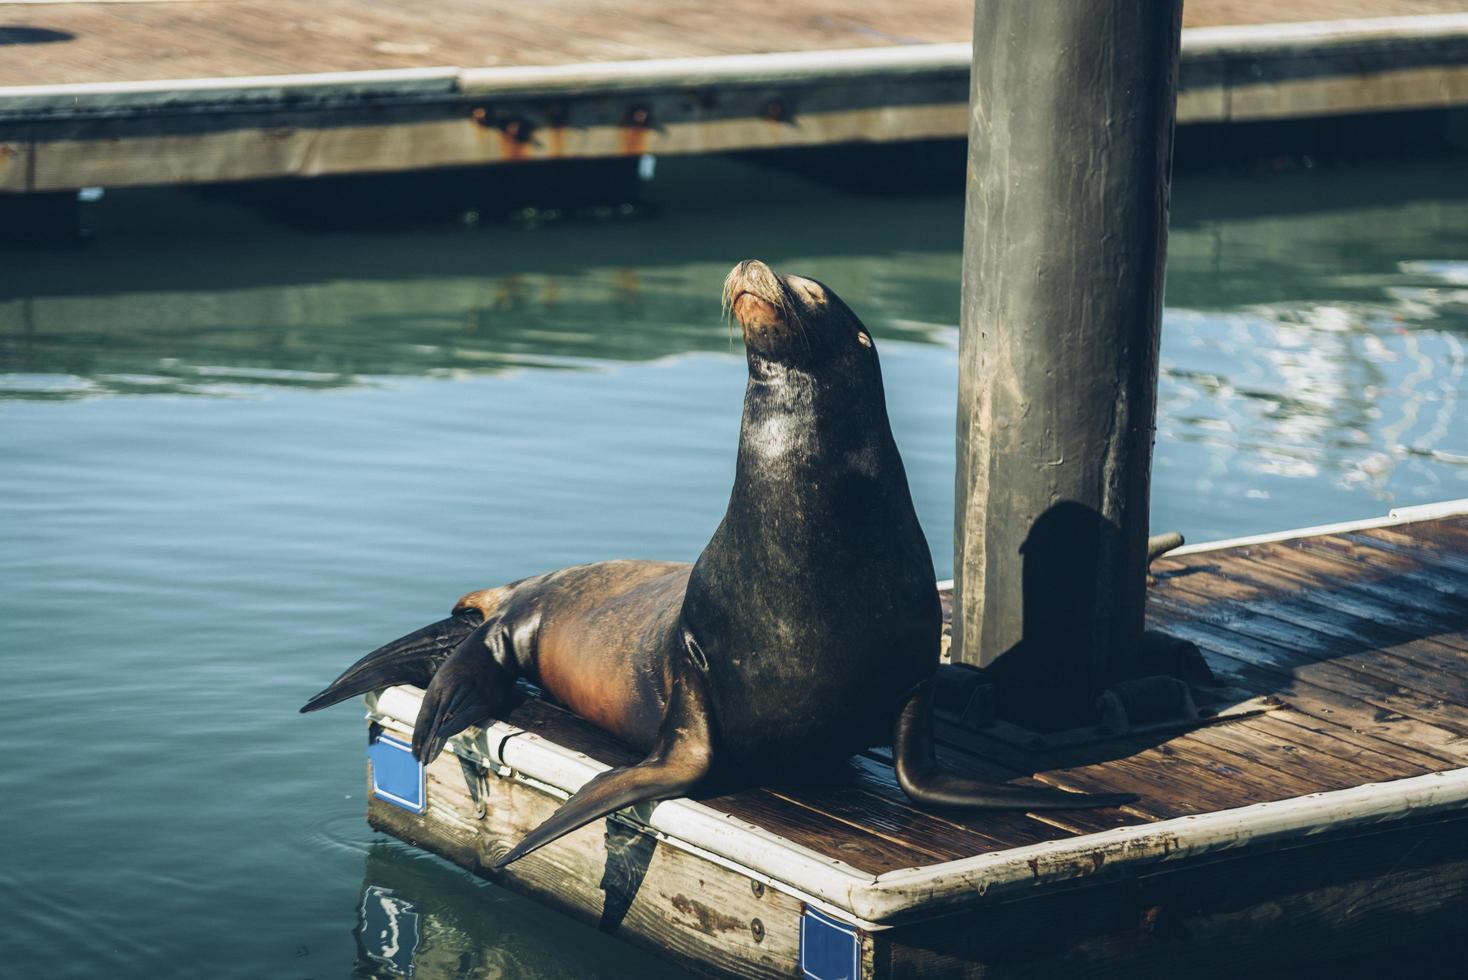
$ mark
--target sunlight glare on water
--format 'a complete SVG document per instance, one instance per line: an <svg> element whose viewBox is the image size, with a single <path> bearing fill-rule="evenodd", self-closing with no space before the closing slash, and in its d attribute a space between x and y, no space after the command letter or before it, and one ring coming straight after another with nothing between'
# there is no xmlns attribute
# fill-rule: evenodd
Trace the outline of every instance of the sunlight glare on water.
<svg viewBox="0 0 1468 980"><path fill-rule="evenodd" d="M461 592L573 562L617 556L693 560L721 516L731 479L745 367L719 311L719 284L734 261L752 256L828 282L863 316L880 344L891 414L940 577L949 575L961 198L856 198L728 161L663 161L652 189L661 213L630 220L362 234L290 231L231 204L178 192L112 193L97 205L98 239L83 250L8 256L0 291L0 617L10 699L3 724L11 761L0 770L8 848L0 879L11 899L6 963L13 976L393 976L411 959L417 977L677 975L659 961L371 831L364 824L363 722L354 705L301 719L296 706L365 650L440 616ZM1241 178L1181 177L1175 187L1153 497L1154 529L1181 529L1192 541L1383 514L1392 506L1468 496L1468 188L1449 164ZM713 203L688 188L723 187Z"/></svg>

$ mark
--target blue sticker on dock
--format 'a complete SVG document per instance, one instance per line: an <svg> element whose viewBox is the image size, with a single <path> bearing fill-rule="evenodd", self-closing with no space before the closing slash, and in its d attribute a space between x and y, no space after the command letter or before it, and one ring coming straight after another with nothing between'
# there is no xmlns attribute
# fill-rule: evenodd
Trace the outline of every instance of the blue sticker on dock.
<svg viewBox="0 0 1468 980"><path fill-rule="evenodd" d="M807 907L801 923L800 961L803 976L812 980L854 980L859 976L860 946L859 933L855 927Z"/></svg>
<svg viewBox="0 0 1468 980"><path fill-rule="evenodd" d="M371 786L373 795L420 815L426 808L424 767L413 758L409 744L385 734L379 734L369 742L368 755L371 766Z"/></svg>

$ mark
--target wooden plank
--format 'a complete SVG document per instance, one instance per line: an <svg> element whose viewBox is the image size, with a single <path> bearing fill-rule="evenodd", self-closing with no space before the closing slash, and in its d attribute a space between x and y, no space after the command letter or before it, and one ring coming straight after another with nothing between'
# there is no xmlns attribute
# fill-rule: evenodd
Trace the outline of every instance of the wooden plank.
<svg viewBox="0 0 1468 980"><path fill-rule="evenodd" d="M878 836L926 856L922 864L935 863L1002 849L1007 845L956 824L939 821L920 811L896 805L892 801L852 786L829 785L824 787L792 790L788 796L775 789L771 793L793 805L823 817L829 821Z"/></svg>
<svg viewBox="0 0 1468 980"><path fill-rule="evenodd" d="M112 4L58 5L48 19L56 44L8 44L0 73L0 146L0 192L32 192L82 187L198 183L511 163L539 159L717 152L856 142L961 138L967 133L967 41L971 17L945 0L868 4L857 10L832 0L806 0L774 9L734 0L744 30L723 29L734 13L688 0L639 0L609 23L584 0L546 5L448 0L427 19L407 0L223 0L217 3L136 4L120 15ZM1456 106L1468 102L1468 33L1460 16L1426 21L1293 25L1282 42L1278 25L1184 37L1177 118L1187 123ZM453 90L403 91L395 101L376 88L372 105L314 103L312 77L426 72L454 80ZM262 112L240 114L239 93L225 98L230 78L296 76ZM766 57L809 66L741 75L732 60ZM1225 20L1239 14L1240 3L1208 0ZM565 76L551 95L534 97L555 73ZM87 91L37 92L46 85L83 85ZM1462 9L1442 0L1437 12Z"/></svg>
<svg viewBox="0 0 1468 980"><path fill-rule="evenodd" d="M1378 764L1383 773L1397 776L1449 769L1462 764L1467 758L1443 757L1403 744L1404 738L1398 734L1399 740L1393 740L1312 714L1296 705L1288 705L1259 719L1249 719L1248 725L1278 726L1279 736L1292 740L1318 740L1336 754L1349 758L1358 758L1357 751L1369 753L1370 764L1377 765L1374 760L1377 756L1386 757ZM1463 747L1468 754L1468 743Z"/></svg>
<svg viewBox="0 0 1468 980"><path fill-rule="evenodd" d="M445 753L427 769L428 810L419 816L376 798L369 802L368 821L375 828L439 854L450 861L699 972L726 975L769 977L798 977L800 901L771 888L754 889L747 878L690 853L657 841L613 819L574 832L497 873L489 871L486 864L554 810L560 800L517 781L486 775Z"/></svg>
<svg viewBox="0 0 1468 980"><path fill-rule="evenodd" d="M764 790L746 790L739 793L700 799L708 806L760 827L769 833L840 861L873 875L904 868L923 866L952 858L939 852L939 848L903 841L899 835L875 833L859 823L836 818L822 810L814 809Z"/></svg>
<svg viewBox="0 0 1468 980"><path fill-rule="evenodd" d="M749 0L729 0L713 9L698 0L628 0L611 19L594 0L561 0L553 4L526 4L505 0L439 0L429 16L412 0L215 0L211 2L115 5L90 3L47 6L43 25L60 36L55 43L12 45L0 67L0 84L275 74L306 71L344 71L439 66L529 65L969 41L972 12L946 0L844 4L831 0L808 0L773 6ZM1188 0L1183 13L1186 28L1460 11L1458 0L1293 0L1284 15L1276 4L1235 0ZM0 25L29 25L37 21L35 7L0 5ZM1319 36L1303 45L1308 50L1321 46ZM167 36L170 43L161 49L156 39Z"/></svg>
<svg viewBox="0 0 1468 980"><path fill-rule="evenodd" d="M1170 579L1168 590L1154 589L1149 599L1154 613L1206 623L1222 640L1224 634L1255 641L1240 649L1246 659L1301 673L1317 684L1350 693L1365 687L1374 690L1373 697L1380 703L1390 702L1391 708L1468 734L1468 708L1454 701L1456 684L1453 679L1435 676L1398 662L1379 664L1368 645L1342 649L1341 636L1325 637L1310 626L1300 626L1284 616L1302 620L1303 616L1292 609L1271 605L1267 612L1260 612L1256 605L1215 599L1208 593L1222 582L1216 578L1206 585Z"/></svg>
<svg viewBox="0 0 1468 980"><path fill-rule="evenodd" d="M1426 565L1437 566L1460 576L1468 573L1468 554L1443 542L1435 532L1437 521L1432 528L1417 528L1415 534L1398 527L1376 528L1354 532L1344 535L1349 540L1385 550L1409 555ZM1441 531L1444 538L1453 528L1452 522L1444 521Z"/></svg>
<svg viewBox="0 0 1468 980"><path fill-rule="evenodd" d="M1343 788L1354 783L1347 782L1336 785L1321 778L1282 768L1260 766L1253 757L1237 752L1234 746L1206 734L1213 730L1205 727L1130 757L1099 765L1103 769L1115 766L1166 768L1169 779L1181 783L1176 792L1190 800L1195 797L1209 804L1211 809L1229 809L1272 800L1290 799L1330 788ZM1233 722L1216 726L1223 731Z"/></svg>
<svg viewBox="0 0 1468 980"><path fill-rule="evenodd" d="M1393 698L1374 695L1370 690L1342 693L1301 678L1290 671L1256 665L1244 652L1240 657L1240 646L1203 631L1190 635L1188 625L1173 625L1174 631L1198 643L1215 672L1241 684L1248 682L1273 687L1290 707L1322 723L1332 723L1391 743L1401 753L1429 754L1439 760L1439 769L1468 765L1468 734L1397 712Z"/></svg>
<svg viewBox="0 0 1468 980"><path fill-rule="evenodd" d="M1462 619L1461 610L1468 605L1468 582L1460 576L1450 575L1403 556L1390 556L1378 551L1367 560L1359 552L1350 556L1330 548L1328 542L1342 539L1327 537L1321 546L1312 546L1312 539L1247 547L1229 553L1228 557L1261 564L1306 579L1316 586L1330 588L1361 602L1368 608L1386 611L1401 608L1420 611L1439 618L1457 614L1449 626L1460 630L1468 626Z"/></svg>
<svg viewBox="0 0 1468 980"><path fill-rule="evenodd" d="M1142 800L1122 811L1096 811L1094 816L1106 819L1106 825L1075 828L1089 832L1142 821L1137 817L1157 819L1215 808L1224 808L1315 792L1325 788L1350 786L1355 783L1302 778L1290 779L1262 767L1202 733L1231 728L1235 720L1173 734L1158 734L1150 740L1132 736L1066 746L1025 749L982 732L965 732L955 728L950 738L965 751L1021 771L1037 771L1042 781L1064 788L1085 791L1127 791L1141 794ZM1080 819L1089 822L1092 814L1077 810ZM1368 772L1365 781L1377 778L1379 773Z"/></svg>
<svg viewBox="0 0 1468 980"><path fill-rule="evenodd" d="M1235 632L1198 618L1194 608L1172 604L1153 595L1150 610L1155 626L1198 644L1215 673L1233 684L1260 692L1272 691L1299 701L1319 701L1359 730L1370 730L1374 720L1384 720L1389 714L1410 718L1446 732L1447 736L1424 729L1407 736L1407 744L1449 746L1466 736L1459 728L1398 711L1412 708L1395 683L1330 662L1311 661L1273 643Z"/></svg>
<svg viewBox="0 0 1468 980"><path fill-rule="evenodd" d="M1410 761L1402 757L1400 748L1366 736L1360 736L1341 726L1321 723L1294 710L1280 710L1238 722L1237 729L1249 731L1280 746L1295 746L1328 756L1338 763L1348 763L1361 772L1357 782L1402 778L1446 768L1441 761L1415 753L1410 753L1424 762Z"/></svg>
<svg viewBox="0 0 1468 980"><path fill-rule="evenodd" d="M879 936L878 964L886 976L910 978L965 976L997 980L1048 978L1230 978L1254 972L1292 976L1304 964L1414 944L1462 941L1468 924L1468 822L1459 819L1364 836L1324 836L1303 847L1159 869L1155 873L978 908L962 914L901 927Z"/></svg>
<svg viewBox="0 0 1468 980"><path fill-rule="evenodd" d="M1303 739L1284 739L1277 728L1258 728L1239 722L1200 729L1190 734L1190 739L1233 754L1252 766L1281 773L1300 785L1313 786L1308 792L1346 788L1396 777L1392 774L1325 751Z"/></svg>
<svg viewBox="0 0 1468 980"><path fill-rule="evenodd" d="M1369 578L1363 570L1323 556L1293 553L1288 563L1271 560L1271 554L1260 554L1254 549L1243 549L1218 559L1220 570L1243 581L1273 585L1286 593L1283 598L1333 611L1348 620L1340 634L1363 642L1387 646L1412 642L1456 656L1468 642L1462 634L1468 627L1468 584L1458 593L1455 582L1427 571L1398 572L1389 577Z"/></svg>
<svg viewBox="0 0 1468 980"><path fill-rule="evenodd" d="M1232 683L1260 692L1273 691L1295 708L1323 722L1338 724L1396 745L1406 751L1429 753L1447 766L1468 765L1468 733L1399 711L1403 701L1375 684L1364 683L1348 672L1328 672L1323 685L1314 669L1300 675L1293 667L1280 667L1256 655L1264 644L1245 637L1231 636L1189 618L1170 619L1160 614L1154 624L1198 644L1214 673ZM1166 609L1156 608L1154 613L1165 613Z"/></svg>
<svg viewBox="0 0 1468 980"><path fill-rule="evenodd" d="M1160 819L1231 808L1266 799L1277 799L1310 792L1277 794L1278 781L1253 775L1239 766L1239 759L1222 759L1216 751L1178 738L1155 745L1129 738L1071 748L1033 751L1023 750L978 732L971 735L962 750L1018 768L1032 768L1043 782L1067 789L1090 792L1133 792L1142 798L1125 809L1145 818Z"/></svg>
<svg viewBox="0 0 1468 980"><path fill-rule="evenodd" d="M1018 814L1003 813L967 814L949 812L939 815L913 807L897 785L891 769L857 757L846 772L822 783L732 794L704 801L784 838L874 873L1067 836L1066 830ZM531 698L511 712L505 720L607 765L627 765L640 757L610 735L553 705ZM992 769L977 778L1009 782L1014 773Z"/></svg>
<svg viewBox="0 0 1468 980"><path fill-rule="evenodd" d="M1228 119L1234 122L1429 108L1460 103L1468 99L1468 69L1435 67L1380 71L1358 74L1284 80L1268 84L1230 86L1228 92Z"/></svg>
<svg viewBox="0 0 1468 980"><path fill-rule="evenodd" d="M1036 815L1022 812L923 807L922 812L929 818L981 837L989 843L975 854L1072 836L1074 831L1037 819ZM910 807L915 806L898 785L888 749L879 749L854 758L851 763L859 785L890 803ZM1036 781L1021 777L998 766L983 764L964 770L964 774L981 781L1039 785Z"/></svg>
<svg viewBox="0 0 1468 980"><path fill-rule="evenodd" d="M1461 515L1427 521L1411 525L1419 539L1442 540L1449 547L1461 554L1468 552L1468 515Z"/></svg>
<svg viewBox="0 0 1468 980"><path fill-rule="evenodd" d="M708 119L681 93L644 97L650 117L662 119L652 126L630 126L622 122L639 102L620 95L589 103L588 113L608 117L606 123L575 126L535 125L535 135L522 140L508 136L502 128L477 122L472 113L484 107L467 103L449 117L387 124L261 120L252 127L221 117L218 129L153 135L138 132L137 125L123 118L88 121L83 137L4 137L12 152L0 158L0 192L61 190L90 185L117 186L202 183L288 177L310 177L558 159L706 153L844 143L922 140L953 136L961 131L966 109L951 97L937 103L908 102L897 111L889 104L808 113L787 122L770 122L761 109L770 99L755 93L759 101L746 116ZM542 104L533 110L537 121L556 107Z"/></svg>
<svg viewBox="0 0 1468 980"><path fill-rule="evenodd" d="M1468 683L1457 683L1468 666L1468 652L1458 648L1468 642L1461 634L1461 614L1443 603L1416 611L1397 609L1380 600L1364 597L1347 585L1338 585L1334 580L1295 569L1283 569L1239 554L1218 558L1217 566L1227 577L1225 594L1236 584L1276 586L1274 595L1251 599L1246 605L1254 612L1325 635L1321 654L1331 659L1357 659L1358 655L1369 654L1370 665L1385 675L1461 703L1468 704Z"/></svg>
<svg viewBox="0 0 1468 980"><path fill-rule="evenodd" d="M820 798L817 792L808 797L783 795L762 790L751 790L701 800L710 806L764 828L772 834L837 859L872 874L924 864L939 859L939 833L933 828L920 826L915 819L908 829L917 842L910 843L891 831L901 817L889 810L874 815L887 818L887 832L873 832L803 800ZM506 716L506 721L610 766L634 764L642 757L610 734L539 698L529 698ZM941 859L963 855L954 852Z"/></svg>

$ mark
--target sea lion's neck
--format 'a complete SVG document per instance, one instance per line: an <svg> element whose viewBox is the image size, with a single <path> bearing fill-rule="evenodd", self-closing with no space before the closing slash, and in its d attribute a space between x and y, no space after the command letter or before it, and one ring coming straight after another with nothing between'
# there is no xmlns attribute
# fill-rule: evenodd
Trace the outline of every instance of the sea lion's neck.
<svg viewBox="0 0 1468 980"><path fill-rule="evenodd" d="M827 522L855 528L850 512L889 506L894 498L885 485L889 473L905 487L905 481L879 390L873 395L869 378L865 392L854 391L840 379L813 376L797 368L776 369L760 373L752 371L746 393L730 514L747 534L790 534L792 524L802 527L795 536L828 533Z"/></svg>
<svg viewBox="0 0 1468 980"><path fill-rule="evenodd" d="M786 481L793 470L815 465L828 469L855 448L880 443L880 436L888 427L879 402L880 419L874 419L869 408L838 387L797 369L787 368L758 375L751 371L744 402L739 450L739 465L742 475Z"/></svg>

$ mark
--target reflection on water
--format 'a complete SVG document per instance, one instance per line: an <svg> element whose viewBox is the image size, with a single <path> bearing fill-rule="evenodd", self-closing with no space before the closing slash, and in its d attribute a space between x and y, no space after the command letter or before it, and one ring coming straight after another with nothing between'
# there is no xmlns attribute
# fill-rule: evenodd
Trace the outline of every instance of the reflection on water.
<svg viewBox="0 0 1468 980"><path fill-rule="evenodd" d="M555 950L559 975L578 978L683 977L685 973L620 944L607 941L588 926L579 925L516 896L510 895L430 858L395 845L377 844L367 850L356 928L357 958L351 975L358 977L387 978L413 977L423 980L470 980L544 975L548 951Z"/></svg>
<svg viewBox="0 0 1468 980"><path fill-rule="evenodd" d="M664 161L652 191L660 210L634 219L371 235L288 232L234 207L175 193L112 194L96 205L97 240L82 250L5 256L0 275L0 642L11 699L5 719L7 852L0 883L16 900L6 966L18 976L391 976L411 959L416 977L657 975L658 961L368 831L362 819L362 720L350 707L301 720L294 707L361 652L436 617L467 590L578 561L619 556L692 560L715 527L727 497L745 371L738 344L718 315L719 285L734 260L755 256L829 281L867 320L880 344L893 423L940 576L950 569L960 218L958 194L902 199L854 198L725 161ZM1175 187L1152 521L1197 540L1383 513L1389 506L1468 495L1468 188L1446 164L1243 179L1186 177ZM72 729L90 732L83 752L57 748ZM612 867L603 887L624 892L634 877Z"/></svg>
<svg viewBox="0 0 1468 980"><path fill-rule="evenodd" d="M670 220L636 219L593 224L561 221L538 228L503 227L378 235L309 235L260 224L224 205L197 206L181 228L179 216L144 242L133 241L177 196L137 194L100 219L118 224L123 241L104 233L86 254L20 256L0 286L0 340L8 371L0 379L0 398L57 398L140 392L230 394L260 384L330 388L383 376L455 376L521 367L556 367L607 359L637 361L696 351L730 352L734 342L718 314L719 285L736 258L758 255L817 268L867 309L881 305L899 335L922 335L952 321L957 300L951 200L923 201L912 218L889 223L902 241L882 242L845 198L793 183L786 191L801 213L782 218L779 201L765 209L711 210Z"/></svg>
<svg viewBox="0 0 1468 980"><path fill-rule="evenodd" d="M395 895L392 891L377 885L365 885L363 893L356 936L359 950L358 972L370 975L379 967L393 976L412 976L415 972L415 959L419 949L420 915L412 903Z"/></svg>
<svg viewBox="0 0 1468 980"><path fill-rule="evenodd" d="M1254 523L1220 530L1230 534L1368 515L1396 505L1460 497L1468 493L1468 380L1468 202L1458 165L1323 174L1297 173L1263 181L1199 180L1201 194L1181 205L1171 240L1158 421L1157 486L1207 502L1260 500L1260 507L1239 507ZM1252 516L1277 513L1298 514L1285 522Z"/></svg>

